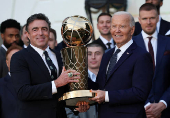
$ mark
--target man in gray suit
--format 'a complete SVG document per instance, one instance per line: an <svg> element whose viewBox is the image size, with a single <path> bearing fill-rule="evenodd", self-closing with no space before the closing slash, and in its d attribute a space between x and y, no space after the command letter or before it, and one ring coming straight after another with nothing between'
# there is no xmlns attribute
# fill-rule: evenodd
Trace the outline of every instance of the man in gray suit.
<svg viewBox="0 0 170 118"><path fill-rule="evenodd" d="M3 41L3 43L0 48L0 78L5 77L7 75L8 71L8 69L6 63L6 55L5 55L8 48L12 45L17 45L15 44L19 45L20 33L19 35L20 31L20 22L19 24L16 20L12 19L8 19L4 21L1 24L0 33L1 31L1 37Z"/></svg>

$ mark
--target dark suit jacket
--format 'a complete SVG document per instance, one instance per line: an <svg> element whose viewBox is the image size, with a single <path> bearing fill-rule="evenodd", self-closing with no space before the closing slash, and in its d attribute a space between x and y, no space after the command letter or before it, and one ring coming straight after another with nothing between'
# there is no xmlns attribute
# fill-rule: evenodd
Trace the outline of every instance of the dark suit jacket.
<svg viewBox="0 0 170 118"><path fill-rule="evenodd" d="M0 78L5 77L8 73L8 69L6 63L6 51L1 45L0 50Z"/></svg>
<svg viewBox="0 0 170 118"><path fill-rule="evenodd" d="M95 43L101 45L104 49L105 51L107 48L100 38L98 38L98 39L93 41L93 43Z"/></svg>
<svg viewBox="0 0 170 118"><path fill-rule="evenodd" d="M120 58L113 69L109 78L106 81L106 74L107 66L113 53L115 49L112 49L103 55L103 56L98 74L97 78L97 82L99 85L99 89L102 90L108 91L109 101L101 104L99 104L98 113L99 118L142 118L146 117L144 107L144 103L146 100L149 94L151 87L152 80L153 74L153 66L151 57L149 53L136 45L137 44L133 42L132 44L124 53Z"/></svg>
<svg viewBox="0 0 170 118"><path fill-rule="evenodd" d="M159 32L159 34L164 35L170 30L170 22L164 21L166 20L161 19L160 27ZM141 33L142 29L140 24L141 23L137 22L135 24L135 31L133 35L135 36Z"/></svg>
<svg viewBox="0 0 170 118"><path fill-rule="evenodd" d="M146 103L151 102L151 103L156 102L156 103L160 101L158 100L163 100L167 103L168 107L168 108L163 111L162 116L166 116L166 118L169 118L170 116L170 107L169 109L170 101L170 38L168 37L163 36L159 34L158 35L157 49L156 62L156 66L153 79L153 84L152 89L148 98L146 102ZM139 34L139 35L133 37L133 39L137 44L139 46L146 50L146 49L142 35L143 34Z"/></svg>
<svg viewBox="0 0 170 118"><path fill-rule="evenodd" d="M11 79L12 78L9 75L5 76L6 77L0 79L0 118L17 118L17 98L16 93L13 86Z"/></svg>
<svg viewBox="0 0 170 118"><path fill-rule="evenodd" d="M19 100L18 105L19 109L18 110L18 114L17 118L35 118L39 117L44 118L62 118L66 117L64 106L58 102L58 98L62 96L65 91L65 87L63 87L57 88L57 93L53 95L52 94L52 88L51 81L52 81L48 70L42 59L38 53L30 46L28 46L28 47L16 53L12 56L11 63L11 76L13 81L14 87L17 93L17 96ZM56 55L59 67L60 73L62 69L62 64L61 57L59 53L56 53Z"/></svg>
<svg viewBox="0 0 170 118"><path fill-rule="evenodd" d="M55 47L56 52L57 51L60 52L61 50L62 49L68 46L62 41Z"/></svg>

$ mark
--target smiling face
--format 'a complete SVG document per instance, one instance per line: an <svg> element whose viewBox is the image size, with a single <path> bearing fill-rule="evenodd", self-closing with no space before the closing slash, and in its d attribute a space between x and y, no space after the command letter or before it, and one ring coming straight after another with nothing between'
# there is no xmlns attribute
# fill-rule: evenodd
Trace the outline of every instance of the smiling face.
<svg viewBox="0 0 170 118"><path fill-rule="evenodd" d="M97 24L97 27L101 35L106 35L110 34L111 18L112 17L105 15L104 16L100 16Z"/></svg>
<svg viewBox="0 0 170 118"><path fill-rule="evenodd" d="M133 26L134 27L130 27L130 16L126 14L122 14L120 15L115 15L112 17L111 30L111 34L118 47L119 48L125 44L129 41L130 41L134 32L135 27Z"/></svg>
<svg viewBox="0 0 170 118"><path fill-rule="evenodd" d="M157 11L153 10L148 11L142 10L141 12L140 10L139 18L139 22L141 25L142 29L146 34L151 35L155 32L157 23L159 19L159 17L157 13Z"/></svg>
<svg viewBox="0 0 170 118"><path fill-rule="evenodd" d="M35 20L29 24L28 29L27 36L30 40L30 43L34 46L43 50L44 50L46 49L48 45L49 35L49 27L46 21L44 20Z"/></svg>

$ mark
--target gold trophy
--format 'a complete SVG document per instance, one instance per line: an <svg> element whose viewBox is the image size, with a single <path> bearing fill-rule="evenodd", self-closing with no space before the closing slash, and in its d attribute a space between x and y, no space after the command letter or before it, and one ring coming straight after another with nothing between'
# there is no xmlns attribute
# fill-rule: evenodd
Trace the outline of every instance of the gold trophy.
<svg viewBox="0 0 170 118"><path fill-rule="evenodd" d="M64 100L66 101L66 106L76 106L77 102L81 101L85 101L89 103L89 104L93 104L95 102L93 101L89 101L88 98L95 97L95 94L91 92L88 89L88 76L87 53L87 49L85 46L91 39L92 34L93 32L93 28L90 22L87 18L80 16L76 15L76 16L67 17L63 22L62 25L61 32L63 39L63 41L69 46L67 47L62 49L61 51L63 62L64 65L66 70L71 69L75 70L80 73L80 79L78 83L70 83L69 85L70 89L69 92L65 93L64 94L59 100L59 101ZM72 73L68 73L68 76L73 76L73 74Z"/></svg>

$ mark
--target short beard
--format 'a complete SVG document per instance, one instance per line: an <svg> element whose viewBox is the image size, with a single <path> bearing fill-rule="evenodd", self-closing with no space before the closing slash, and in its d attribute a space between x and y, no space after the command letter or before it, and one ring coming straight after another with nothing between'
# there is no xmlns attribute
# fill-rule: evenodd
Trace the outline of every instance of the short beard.
<svg viewBox="0 0 170 118"><path fill-rule="evenodd" d="M16 43L14 44L18 45L20 44L15 41L12 43L9 44L5 41L7 40L4 40L4 44L7 49L13 44Z"/></svg>

